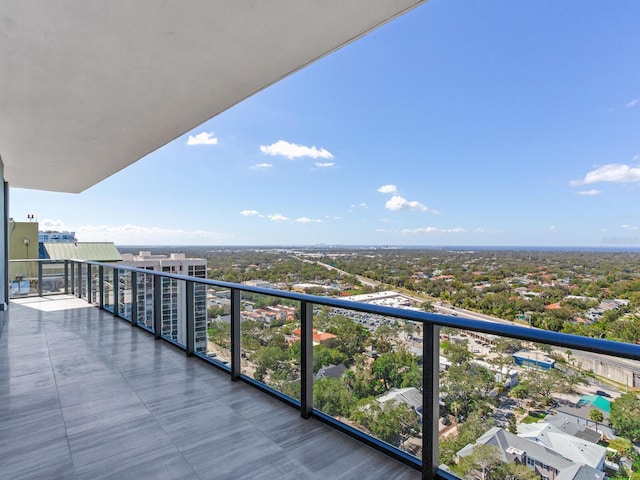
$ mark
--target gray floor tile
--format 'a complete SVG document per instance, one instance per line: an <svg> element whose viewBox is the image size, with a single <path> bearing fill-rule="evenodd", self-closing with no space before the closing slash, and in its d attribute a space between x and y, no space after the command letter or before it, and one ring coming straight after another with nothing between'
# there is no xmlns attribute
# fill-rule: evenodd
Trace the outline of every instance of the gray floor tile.
<svg viewBox="0 0 640 480"><path fill-rule="evenodd" d="M398 463L315 420L302 420L297 410L242 382L231 382L229 375L195 357L187 357L183 352L146 332L95 308L42 312L25 306L12 304L8 314L0 314L5 323L0 335L0 479L6 479L214 479L293 479L330 480L336 478L399 479L420 478L419 472Z"/></svg>

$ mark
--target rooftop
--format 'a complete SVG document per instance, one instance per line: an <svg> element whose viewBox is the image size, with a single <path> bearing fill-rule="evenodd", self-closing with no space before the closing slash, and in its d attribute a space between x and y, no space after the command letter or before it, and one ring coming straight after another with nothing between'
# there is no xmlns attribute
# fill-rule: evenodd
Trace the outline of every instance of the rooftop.
<svg viewBox="0 0 640 480"><path fill-rule="evenodd" d="M121 261L122 257L116 246L111 242L75 242L71 243L51 242L45 242L42 244L46 256L45 258L62 260L70 258L85 260L90 260L106 262Z"/></svg>
<svg viewBox="0 0 640 480"><path fill-rule="evenodd" d="M330 479L344 478L397 479L421 478L420 472L397 462L315 419L303 420L299 411L241 382L232 382L228 374L195 357L189 357L165 341L157 341L147 332L73 297L58 296L50 298L29 298L12 301L9 310L0 314L0 449L0 478L58 478L62 479L141 478L219 479L228 478Z"/></svg>

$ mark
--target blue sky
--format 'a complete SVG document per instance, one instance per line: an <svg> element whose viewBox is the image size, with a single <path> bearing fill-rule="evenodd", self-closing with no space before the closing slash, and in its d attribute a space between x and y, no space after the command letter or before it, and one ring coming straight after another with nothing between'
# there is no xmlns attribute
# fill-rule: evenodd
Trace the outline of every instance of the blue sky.
<svg viewBox="0 0 640 480"><path fill-rule="evenodd" d="M488 2L433 0L241 103L79 195L11 189L10 214L17 220L26 220L28 212L35 214L42 228L75 230L80 241L112 241L119 245L358 245L640 246L640 3L636 0L593 1L495 0Z"/></svg>

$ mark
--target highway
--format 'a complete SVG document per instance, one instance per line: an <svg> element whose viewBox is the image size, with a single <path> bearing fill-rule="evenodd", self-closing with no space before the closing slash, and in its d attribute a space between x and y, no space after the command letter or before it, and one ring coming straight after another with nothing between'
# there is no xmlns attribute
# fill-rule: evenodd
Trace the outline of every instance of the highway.
<svg viewBox="0 0 640 480"><path fill-rule="evenodd" d="M507 320L476 312L466 310L456 307L434 304L434 308L437 313L490 322L513 325L513 321ZM574 351L585 357L600 361L606 359L606 363L621 369L632 370L640 372L640 362L621 358L607 356L580 350ZM363 285L375 288L380 287L383 283L358 275L354 275ZM336 271L344 275L353 275L348 272L344 271L322 262L308 260L300 258L300 260L311 263L315 263L328 269ZM417 302L426 302L424 298L415 297L407 295Z"/></svg>

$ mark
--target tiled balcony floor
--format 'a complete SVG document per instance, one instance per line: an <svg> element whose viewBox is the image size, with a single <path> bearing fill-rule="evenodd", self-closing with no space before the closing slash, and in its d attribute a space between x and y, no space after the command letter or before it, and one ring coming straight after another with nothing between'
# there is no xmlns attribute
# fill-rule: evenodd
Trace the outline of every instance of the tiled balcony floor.
<svg viewBox="0 0 640 480"><path fill-rule="evenodd" d="M144 331L93 307L86 307L77 300L50 300L58 305L39 303L20 304L12 302L0 321L0 479L244 479L399 479L420 478L419 472L403 465L313 419L302 420L297 410L241 382L231 382L229 376L196 358L187 358L184 353Z"/></svg>

